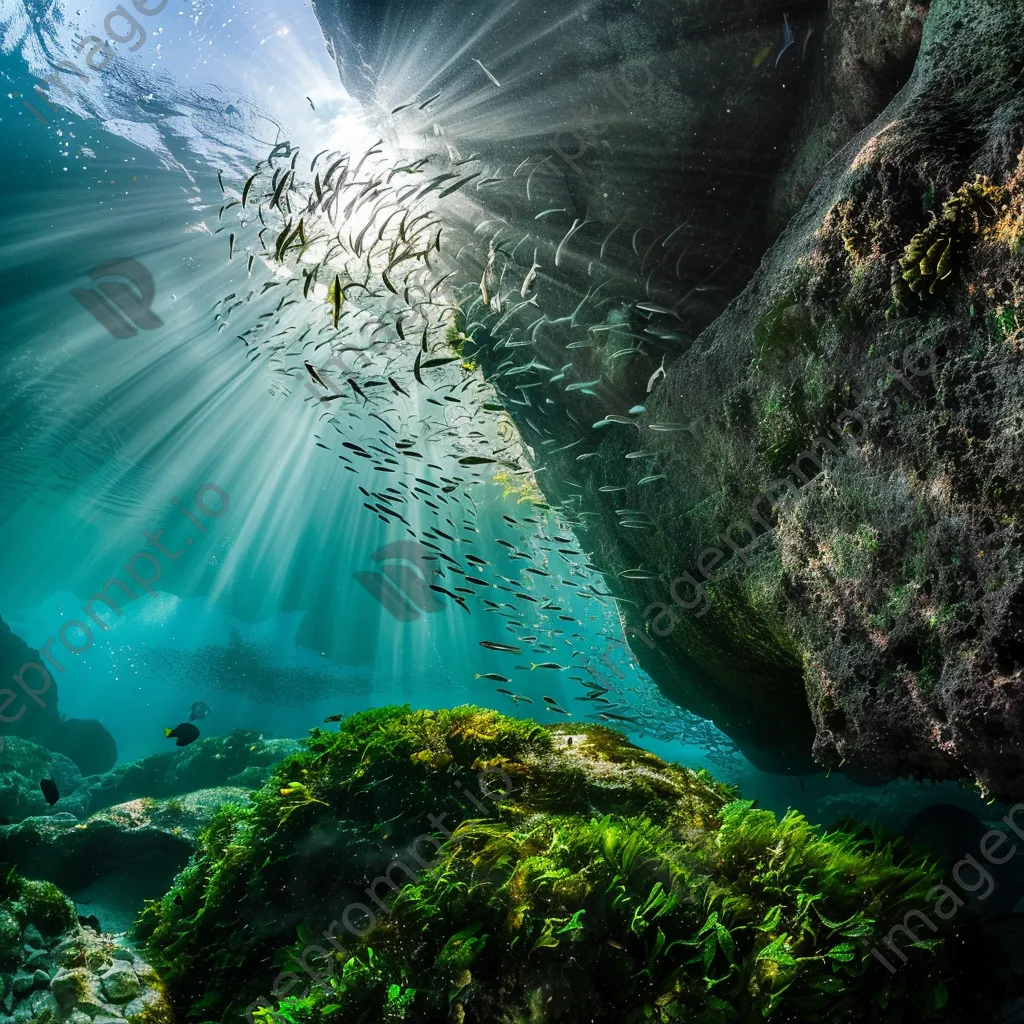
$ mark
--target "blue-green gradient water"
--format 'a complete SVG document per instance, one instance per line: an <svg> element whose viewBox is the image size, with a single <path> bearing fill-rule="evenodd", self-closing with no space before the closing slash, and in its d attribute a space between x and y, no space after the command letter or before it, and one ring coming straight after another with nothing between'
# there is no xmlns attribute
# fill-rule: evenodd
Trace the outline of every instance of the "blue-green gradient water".
<svg viewBox="0 0 1024 1024"><path fill-rule="evenodd" d="M223 320L224 297L274 280L263 266L250 278L243 255L228 260L221 180L237 192L256 162L284 137L308 155L327 147L362 152L373 140L338 78L309 5L189 3L152 17L146 42L105 71L68 77L69 94L51 88L55 110L33 93L45 67L104 19L104 3L80 4L73 10L3 1L3 195L0 289L3 356L0 396L0 515L3 550L0 616L33 649L49 648L61 715L102 722L124 762L169 749L164 730L185 720L195 701L211 709L197 724L206 737L245 727L268 736L300 736L327 716L388 703L435 707L474 703L545 721L586 714L579 677L611 682L623 732L666 758L709 769L775 811L798 805L812 820L878 816L897 828L929 803L955 803L984 814L982 802L965 790L903 782L863 788L841 777L768 775L755 770L716 729L664 698L624 645L618 614L567 517L482 474L433 511L417 505L409 525L366 508L368 494L392 483L368 459L343 460L342 438L296 377L269 358L252 359L241 341L247 311ZM373 592L385 575L376 553L429 527L451 534L436 552L481 557L494 602L516 607L515 617L487 608L483 589L459 603L397 617ZM114 259L137 261L152 275L157 326L117 339L71 293L96 287L88 272ZM505 443L491 422L476 426L419 399L402 408L436 490L460 470L459 458ZM130 565L155 582L97 623L81 610L114 576L131 585ZM383 429L358 402L344 438L370 445ZM515 654L482 648L481 641L515 645L519 636L532 635L548 652ZM328 312L312 305L280 311L282 330ZM156 552L154 536L174 555L131 561L138 552ZM487 674L506 676L514 701ZM217 513L197 511L196 493ZM549 659L559 671L531 666Z"/></svg>

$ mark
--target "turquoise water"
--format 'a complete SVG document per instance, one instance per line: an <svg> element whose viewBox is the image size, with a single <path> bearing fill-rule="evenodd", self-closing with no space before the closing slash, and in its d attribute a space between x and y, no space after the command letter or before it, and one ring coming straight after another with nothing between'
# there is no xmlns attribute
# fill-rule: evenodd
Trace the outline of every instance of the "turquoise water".
<svg viewBox="0 0 1024 1024"><path fill-rule="evenodd" d="M780 816L793 806L826 827L848 818L879 821L898 832L928 806L956 806L985 821L998 815L971 790L904 780L865 786L837 774L775 775L755 769L722 731L665 697L632 655L601 571L581 545L579 508L550 508L544 497L543 453L527 452L510 421L483 407L497 395L477 368L439 367L450 393L479 398L473 409L426 403L424 393L382 386L370 397L346 394L344 415L332 419L303 378L300 349L286 348L305 327L329 320L330 292L288 309L260 295L227 317L228 297L281 282L269 260L247 269L243 246L252 241L221 208L284 138L306 158L325 148L362 154L374 141L356 102L345 94L308 6L283 11L271 0L245 5L192 4L187 17L168 7L140 50L57 98L57 108L26 108L47 56L106 13L102 3L48 13L33 27L20 4L2 0L7 36L0 62L5 97L0 122L6 152L0 293L3 350L0 428L0 515L4 570L0 578L0 617L39 657L53 685L13 693L26 710L13 734L47 742L32 716L96 721L111 738L121 766L174 748L173 730L202 702L195 724L204 741L249 729L252 741L301 737L328 718L389 704L438 709L472 703L550 724L569 721L606 723L666 760L705 769ZM150 314L116 338L118 320L101 313L96 267L127 259L154 283ZM101 906L125 928L138 894L126 877L123 892L79 890L79 910ZM409 435L421 458L415 467L378 458L384 431ZM244 340L270 310L284 353ZM512 450L518 475L493 477L498 466L466 461ZM407 389L417 339L398 353ZM477 584L433 571L457 560ZM116 610L94 596L105 591L119 598ZM235 229L239 248L229 260L227 236ZM366 506L385 501L400 517ZM372 453L358 459L345 441Z"/></svg>
<svg viewBox="0 0 1024 1024"><path fill-rule="evenodd" d="M647 722L618 722L630 736L671 759L712 767L779 812L796 803L812 812L817 799L876 808L883 792L911 806L947 800L981 809L968 793L901 782L864 790L841 778L772 776L755 771L720 732L663 698L625 648L614 604L584 589L606 592L585 554L559 556L551 535L573 535L572 517L523 503L490 480L478 479L461 519L475 525L471 550L490 563L486 572L524 580L544 600L557 598L571 623L522 602L516 628L475 602L470 614L456 607L399 622L353 574L379 571L371 555L409 532L367 511L358 486L377 487L375 472L352 473L316 441L332 440L295 376L247 357L236 336L250 320L235 320L228 331L213 317L219 300L248 283L244 260L226 261L218 175L237 186L282 134L312 150L347 143L354 151L372 141L355 102L344 94L307 8L282 17L269 3L231 19L204 9L193 26L173 15L112 73L95 75L56 111L35 100L45 125L22 104L40 74L41 45L27 34L1 58L8 94L2 122L7 152L3 290L5 361L2 514L5 552L0 608L7 624L32 647L42 647L112 575L131 581L124 564L147 545L144 531L166 530L164 544L196 541L177 560L162 559L158 584L103 622L83 654L64 653L56 677L63 716L100 720L113 736L122 762L167 749L162 729L176 725L195 700L210 705L204 736L242 728L295 737L330 714L393 702L431 708L472 702L555 721L542 696L571 711L580 686L565 672L515 669L541 654L508 655L481 649L478 643L549 630L550 660L610 675L623 692L622 714ZM122 257L142 262L156 282L152 308L162 325L117 339L72 296L95 266ZM211 481L230 496L230 508L201 534L171 502ZM450 469L458 456L443 433L444 412L418 404L430 455ZM556 575L530 577L495 540L513 541ZM66 22L50 18L51 48L89 18L85 7ZM513 703L477 672L516 677L512 688L534 703ZM278 67L288 67L287 88L270 85ZM24 29L11 5L12 41ZM362 436L372 438L380 426L365 419ZM535 520L512 527L501 516Z"/></svg>

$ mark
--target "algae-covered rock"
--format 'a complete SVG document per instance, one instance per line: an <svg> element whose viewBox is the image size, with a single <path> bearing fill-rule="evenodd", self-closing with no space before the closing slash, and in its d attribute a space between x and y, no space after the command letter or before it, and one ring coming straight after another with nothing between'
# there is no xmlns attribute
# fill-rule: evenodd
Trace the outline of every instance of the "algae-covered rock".
<svg viewBox="0 0 1024 1024"><path fill-rule="evenodd" d="M138 798L168 798L218 786L238 786L254 788L262 784L269 775L271 766L296 749L296 741L287 739L266 739L252 730L235 730L223 736L205 737L184 748L170 750L116 766L109 772L89 779L94 809L107 807Z"/></svg>
<svg viewBox="0 0 1024 1024"><path fill-rule="evenodd" d="M882 113L823 164L811 152L804 164L822 169L804 203L739 298L668 367L637 420L650 460L626 462L636 434L606 431L589 460L581 501L604 515L588 519L588 542L620 597L634 651L668 694L728 732L757 764L773 767L802 751L834 770L975 781L994 797L1017 800L1024 792L1024 575L1020 425L1024 346L1024 140L1020 128L1024 73L1016 44L1024 28L1021 0L936 0L906 20L895 3L830 4L828 48L837 45L844 9L860 7L857 21L900 15L887 30L894 46L909 32L922 35L912 74ZM632 539L619 529L613 510L625 504L654 527ZM687 433L648 431L657 423L695 424ZM640 565L652 578L621 582L618 574ZM655 486L638 485L652 465L666 478ZM839 59L837 84L854 72ZM601 485L627 488L605 497Z"/></svg>
<svg viewBox="0 0 1024 1024"><path fill-rule="evenodd" d="M927 909L926 896L938 880L934 870L870 835L821 834L794 811L780 821L707 775L667 763L601 726L541 726L470 706L436 712L386 708L353 715L333 733L314 728L303 752L285 760L247 808L226 806L200 835L196 855L163 899L148 906L137 927L151 960L167 983L182 1021L228 1021L247 1011L256 1019L293 1022L408 1021L412 1022L633 1021L809 1020L823 1012L835 1021L958 1019L961 1006L947 924L940 920L891 976L870 953L910 911Z"/></svg>
<svg viewBox="0 0 1024 1024"><path fill-rule="evenodd" d="M178 871L187 863L196 836L223 803L245 804L251 791L235 787L215 787L164 800L141 797L100 811L81 821L67 814L31 818L0 829L0 849L4 858L32 877L44 877L78 899L86 901L105 927L115 931L110 922L122 917L129 923L145 899L161 894ZM115 905L119 913L112 916L109 901L112 892L116 894ZM98 891L103 894L101 909L92 909Z"/></svg>
<svg viewBox="0 0 1024 1024"><path fill-rule="evenodd" d="M54 752L35 742L17 737L6 737L0 753L0 815L15 822L26 817L65 813L81 817L87 816L90 805L89 788L75 763L63 754ZM40 788L40 781L45 778L56 782L60 795L58 802L51 807L45 799Z"/></svg>
<svg viewBox="0 0 1024 1024"><path fill-rule="evenodd" d="M73 903L52 883L25 879L11 864L0 864L0 1018L13 1024L76 1024L126 1020L127 1024L172 1024L171 1010L156 971L134 951L108 937L80 926Z"/></svg>

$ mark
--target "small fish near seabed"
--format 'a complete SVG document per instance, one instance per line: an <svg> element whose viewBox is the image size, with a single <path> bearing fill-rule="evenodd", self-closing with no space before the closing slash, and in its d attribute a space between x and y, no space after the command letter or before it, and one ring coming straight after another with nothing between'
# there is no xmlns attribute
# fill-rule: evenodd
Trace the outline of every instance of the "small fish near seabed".
<svg viewBox="0 0 1024 1024"><path fill-rule="evenodd" d="M55 782L49 779L42 779L40 782L40 789L48 805L52 807L60 800L60 795L59 790Z"/></svg>
<svg viewBox="0 0 1024 1024"><path fill-rule="evenodd" d="M189 721L192 722L203 719L209 715L212 710L209 705L202 701L196 701L191 706L189 714Z"/></svg>
<svg viewBox="0 0 1024 1024"><path fill-rule="evenodd" d="M189 723L181 723L173 729L164 728L165 738L176 737L176 746L181 747L187 746L199 738L200 732L196 726Z"/></svg>

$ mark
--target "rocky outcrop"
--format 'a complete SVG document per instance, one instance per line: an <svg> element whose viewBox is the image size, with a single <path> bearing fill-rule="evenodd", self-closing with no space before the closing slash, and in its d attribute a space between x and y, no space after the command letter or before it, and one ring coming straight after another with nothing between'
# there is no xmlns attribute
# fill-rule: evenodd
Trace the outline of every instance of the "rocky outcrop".
<svg viewBox="0 0 1024 1024"><path fill-rule="evenodd" d="M145 892L149 898L157 898L187 861L196 835L223 803L246 804L251 790L234 787L214 787L166 800L139 798L104 809L82 820L65 813L33 818L0 829L2 856L32 878L45 878L76 897L101 880L111 880L123 890L126 899L135 899L138 891Z"/></svg>
<svg viewBox="0 0 1024 1024"><path fill-rule="evenodd" d="M822 835L794 811L779 820L703 773L670 764L599 726L548 727L471 706L430 712L391 707L350 715L335 733L314 729L302 753L284 761L248 807L226 807L200 835L195 858L160 902L148 905L137 928L179 1011L186 1018L229 1020L248 1011L266 1021L314 1024L323 1019L440 1022L552 1020L576 1021L814 1019L820 1012L850 1024L884 1015L894 1021L955 1020L982 1013L999 988L982 959L988 946L961 941L974 928L969 912L959 919L955 954L944 920L893 976L876 965L870 950L905 913L926 909L938 877L921 857L887 845L865 831Z"/></svg>
<svg viewBox="0 0 1024 1024"><path fill-rule="evenodd" d="M474 296L480 265L460 270L468 322L489 372L511 358L517 381L498 380L523 436L543 458L537 477L548 498L587 514L581 535L619 600L634 650L667 695L718 724L762 768L807 770L812 762L875 777L973 778L993 794L1014 798L1024 793L1022 595L1018 494L1021 189L1021 65L1011 44L1024 25L1021 0L880 0L785 5L795 39L787 55L771 44L779 5L684 3L669 10L598 7L553 42L535 43L543 13L526 4L479 27L473 50L502 84L493 89L462 53L426 83L390 74L418 17L400 2L379 5L365 22L326 0L316 4L346 80L372 111L443 91L436 103L396 115L392 137L419 149L478 151L504 182L445 215L466 234L505 201L508 280L525 274L536 245L546 326L511 350L500 342L536 319L488 312ZM616 73L627 64L648 87L618 109L594 99L600 69ZM559 384L552 380L571 340L582 346ZM437 27L468 12L455 2L430 16ZM608 423L638 405L633 426ZM544 102L548 88L567 98L557 109ZM774 246L771 232L792 217Z"/></svg>
<svg viewBox="0 0 1024 1024"><path fill-rule="evenodd" d="M149 964L124 942L79 925L73 905L52 883L24 880L7 864L0 869L0 1005L4 1020L16 1024L172 1024L173 1016L157 974Z"/></svg>
<svg viewBox="0 0 1024 1024"><path fill-rule="evenodd" d="M664 557L672 573L641 590L643 611L626 613L651 646L695 652L716 677L743 691L761 676L749 653L772 662L772 700L808 700L815 726L814 755L824 765L851 763L881 774L976 779L991 793L1016 798L1024 791L1018 607L1022 573L1015 474L1020 461L1018 351L1022 224L1021 65L1009 41L1024 22L1020 3L965 5L951 0L932 4L914 76L890 107L837 157L742 297L671 367L665 387L653 395L644 422L674 418L681 398L700 425L685 452L654 443L668 477L660 502L670 548L654 536L652 561Z"/></svg>
<svg viewBox="0 0 1024 1024"><path fill-rule="evenodd" d="M252 789L263 785L273 765L298 748L297 741L286 739L263 740L257 732L236 730L224 736L203 738L185 748L178 748L119 765L104 774L84 779L75 764L68 758L31 741L11 736L0 753L0 817L3 825L26 818L51 816L84 819L93 811L141 799L169 798L222 786ZM47 804L39 785L44 778L55 782L61 798L52 807Z"/></svg>
<svg viewBox="0 0 1024 1024"><path fill-rule="evenodd" d="M29 736L42 734L55 726L58 722L56 685L52 683L46 697L41 695L42 706L36 705L18 714L24 695L20 688L13 691L19 703L5 707L5 717L16 718L11 722L4 721L1 728L3 735ZM4 686L20 671L23 665L39 661L40 655L34 650L0 618L0 677L5 680ZM27 672L26 685L33 688L41 688L41 683Z"/></svg>
<svg viewBox="0 0 1024 1024"><path fill-rule="evenodd" d="M258 788L268 777L274 764L297 749L298 741L287 739L263 739L260 734L247 730L235 730L224 736L202 738L186 747L148 756L137 761L118 765L106 774L89 780L93 808L108 807L138 798L168 798L218 786Z"/></svg>
<svg viewBox="0 0 1024 1024"><path fill-rule="evenodd" d="M44 660L39 653L31 648L0 618L0 678L14 681L0 688L0 702L4 710L0 725L0 752L8 736L30 738L69 758L83 775L102 773L113 767L117 759L116 743L107 729L100 722L90 719L66 719L58 711L59 696L57 682L40 662ZM18 685L18 679L24 680L24 686Z"/></svg>
<svg viewBox="0 0 1024 1024"><path fill-rule="evenodd" d="M76 765L68 758L28 740L15 737L7 737L0 753L0 819L4 819L3 824L32 816L62 813L81 818L87 816L91 803L89 787ZM41 791L40 781L47 778L56 783L61 797L51 810Z"/></svg>
<svg viewBox="0 0 1024 1024"><path fill-rule="evenodd" d="M76 899L99 925L111 930L127 929L147 899L157 899L188 860L198 833L223 804L244 805L281 759L299 748L296 740L261 740L257 734L237 731L226 736L205 738L183 749L175 749L117 767L106 775L82 780L68 760L26 740L8 739L0 764L14 765L1 775L0 807L15 823L0 827L0 855L30 877L49 879ZM40 794L38 778L55 779L63 796L51 809Z"/></svg>

